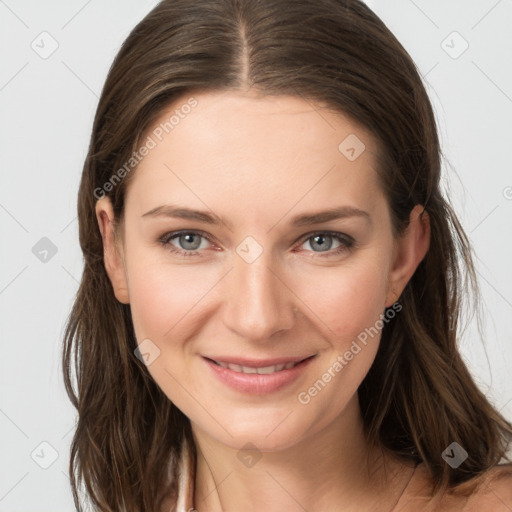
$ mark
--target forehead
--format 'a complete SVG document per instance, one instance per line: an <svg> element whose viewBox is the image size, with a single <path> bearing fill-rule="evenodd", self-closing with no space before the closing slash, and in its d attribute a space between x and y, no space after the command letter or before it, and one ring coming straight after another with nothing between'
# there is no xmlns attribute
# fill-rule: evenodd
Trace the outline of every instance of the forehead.
<svg viewBox="0 0 512 512"><path fill-rule="evenodd" d="M312 101L292 96L256 96L229 91L203 93L181 98L165 109L145 134L145 141L151 140L152 147L138 165L128 191L126 206L131 205L141 212L167 202L186 202L198 207L222 201L226 207L238 205L255 211L277 202L282 210L298 202L306 208L309 204L317 206L318 201L337 200L336 207L342 201L368 203L369 196L379 194L375 164L378 147L375 138L361 125L347 116Z"/></svg>

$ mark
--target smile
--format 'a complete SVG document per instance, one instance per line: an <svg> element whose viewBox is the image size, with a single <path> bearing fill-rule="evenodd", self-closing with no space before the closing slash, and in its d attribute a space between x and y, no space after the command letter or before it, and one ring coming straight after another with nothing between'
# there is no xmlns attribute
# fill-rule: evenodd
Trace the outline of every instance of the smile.
<svg viewBox="0 0 512 512"><path fill-rule="evenodd" d="M203 356L204 361L212 372L214 377L224 385L238 392L259 395L275 392L284 388L300 377L317 354L300 357L289 357L260 360L256 359L223 357L209 357Z"/></svg>
<svg viewBox="0 0 512 512"><path fill-rule="evenodd" d="M248 374L264 374L266 375L278 372L283 370L290 369L300 363L298 362L289 362L291 363L273 365L261 367L253 367L236 364L214 361L214 363L224 368L229 369L236 372Z"/></svg>

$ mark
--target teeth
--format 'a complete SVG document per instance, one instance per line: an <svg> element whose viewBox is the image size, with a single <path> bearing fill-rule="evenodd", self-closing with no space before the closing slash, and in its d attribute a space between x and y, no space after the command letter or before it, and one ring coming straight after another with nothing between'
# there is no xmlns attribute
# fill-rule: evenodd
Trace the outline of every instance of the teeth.
<svg viewBox="0 0 512 512"><path fill-rule="evenodd" d="M261 374L266 375L270 374L294 367L298 363L292 362L285 364L281 364L258 368L243 366L235 364L220 362L215 362L222 367L236 372L250 374Z"/></svg>
<svg viewBox="0 0 512 512"><path fill-rule="evenodd" d="M241 366L237 365L233 365L229 364L228 367L229 368L235 371L237 371L249 374L254 374L258 373L258 369L257 368ZM234 369L237 367L241 369L238 370Z"/></svg>
<svg viewBox="0 0 512 512"><path fill-rule="evenodd" d="M272 366L257 368L257 373L260 374L271 374L277 371L283 370L281 369L283 368L278 368L283 365L276 365Z"/></svg>

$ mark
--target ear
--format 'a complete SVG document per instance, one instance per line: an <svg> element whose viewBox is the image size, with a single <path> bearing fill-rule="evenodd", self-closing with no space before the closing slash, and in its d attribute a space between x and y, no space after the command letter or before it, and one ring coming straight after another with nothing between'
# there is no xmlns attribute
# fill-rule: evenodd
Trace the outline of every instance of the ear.
<svg viewBox="0 0 512 512"><path fill-rule="evenodd" d="M124 304L129 304L129 296L127 279L122 244L118 242L115 230L114 221L114 214L111 202L108 197L103 197L97 201L95 209L97 219L103 242L105 268L113 287L114 293L118 301Z"/></svg>
<svg viewBox="0 0 512 512"><path fill-rule="evenodd" d="M402 236L396 239L393 263L389 278L388 292L386 302L386 307L390 307L396 301L403 291L418 266L425 256L428 250L430 242L430 222L428 214L422 205L416 205L410 213L409 224Z"/></svg>

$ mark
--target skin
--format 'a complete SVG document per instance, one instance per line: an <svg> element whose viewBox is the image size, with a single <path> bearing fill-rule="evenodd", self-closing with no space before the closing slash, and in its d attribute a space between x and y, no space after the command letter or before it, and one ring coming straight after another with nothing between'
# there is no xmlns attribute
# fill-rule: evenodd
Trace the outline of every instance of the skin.
<svg viewBox="0 0 512 512"><path fill-rule="evenodd" d="M230 91L195 95L198 104L140 163L127 190L124 219L114 235L112 207L107 196L97 202L96 213L105 248L105 263L117 300L130 305L137 341L149 339L161 352L147 369L172 402L190 419L198 454L194 504L199 512L243 510L249 511L341 510L379 510L390 512L412 473L411 466L386 453L370 451L363 435L357 389L374 360L380 337L379 333L307 404L299 403L297 395L312 386L365 328L375 325L381 313L397 299L428 250L430 233L428 217L420 204L411 211L409 227L401 238L393 238L388 205L378 182L374 159L379 146L373 136L355 121L296 97L266 97ZM316 355L297 379L281 390L259 396L232 390L217 380L203 359L206 354L262 358ZM292 227L294 216L346 205L367 212L368 217L354 216L306 226ZM207 211L223 220L220 224L143 214L164 204ZM182 230L201 230L208 234L197 250L200 255L184 256L168 249L188 250L177 237L165 247L159 241L163 235ZM328 256L312 244L311 233L328 231L350 235L356 244L335 255L339 243L335 240ZM353 133L365 144L365 150L352 162L338 150L339 143ZM250 235L262 254L249 263L236 251ZM262 458L249 468L236 456L248 442L255 446ZM183 99L162 113L155 126L166 120ZM372 461L370 475L365 459Z"/></svg>

